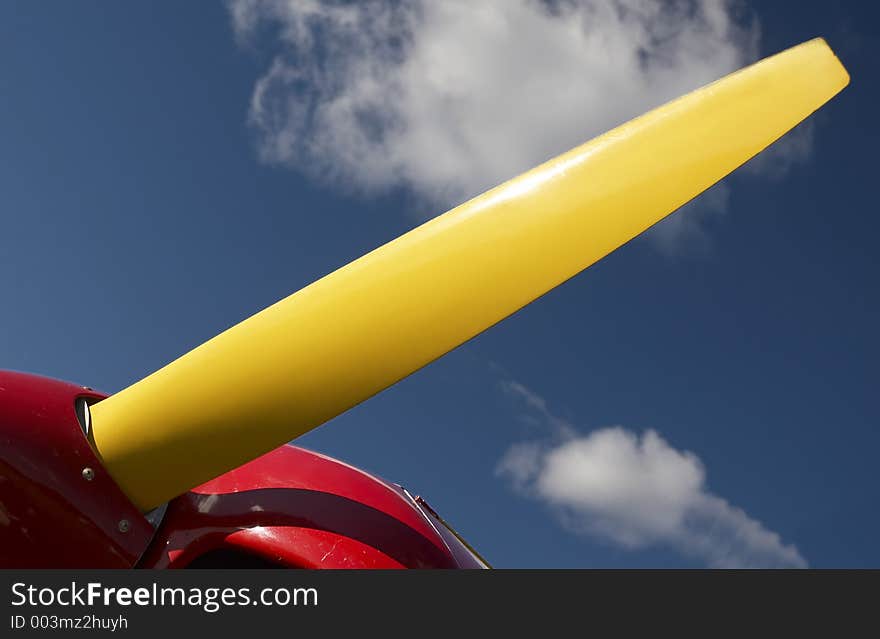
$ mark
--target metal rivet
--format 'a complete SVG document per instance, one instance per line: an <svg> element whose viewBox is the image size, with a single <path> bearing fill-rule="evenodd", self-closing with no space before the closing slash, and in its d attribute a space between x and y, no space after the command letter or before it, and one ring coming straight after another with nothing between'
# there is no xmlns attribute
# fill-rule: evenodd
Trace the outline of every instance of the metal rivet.
<svg viewBox="0 0 880 639"><path fill-rule="evenodd" d="M121 519L118 524L118 528L120 532L124 533L128 532L130 528L130 524L128 520L125 519Z"/></svg>
<svg viewBox="0 0 880 639"><path fill-rule="evenodd" d="M87 467L82 469L82 477L87 481L92 481L95 476L95 471L91 468Z"/></svg>

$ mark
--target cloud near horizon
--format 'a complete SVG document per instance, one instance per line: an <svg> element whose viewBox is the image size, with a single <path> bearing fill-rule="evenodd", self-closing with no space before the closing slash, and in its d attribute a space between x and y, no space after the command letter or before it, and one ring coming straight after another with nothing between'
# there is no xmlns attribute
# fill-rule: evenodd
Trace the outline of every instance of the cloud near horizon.
<svg viewBox="0 0 880 639"><path fill-rule="evenodd" d="M708 489L704 464L693 453L674 448L655 431L649 429L640 435L620 426L597 429L585 435L578 433L567 421L553 415L542 398L517 382L505 382L504 389L520 399L548 430L548 438L512 444L497 465L496 474L506 479L518 493L546 504L567 530L609 542L626 549L666 546L715 568L806 568L807 562L794 545L783 544L779 535Z"/></svg>
<svg viewBox="0 0 880 639"><path fill-rule="evenodd" d="M401 187L415 194L427 211L434 212L467 199L641 113L739 68L758 57L759 27L729 0L685 0L647 3L637 0L452 0L442 2L371 0L356 3L313 0L231 0L228 4L237 40L272 52L273 60L254 88L249 115L263 162L291 167L322 182L371 194ZM727 193L723 184L650 232L663 252L673 253L682 241L706 240L705 223L726 208ZM776 172L810 154L809 129L783 142L756 172Z"/></svg>

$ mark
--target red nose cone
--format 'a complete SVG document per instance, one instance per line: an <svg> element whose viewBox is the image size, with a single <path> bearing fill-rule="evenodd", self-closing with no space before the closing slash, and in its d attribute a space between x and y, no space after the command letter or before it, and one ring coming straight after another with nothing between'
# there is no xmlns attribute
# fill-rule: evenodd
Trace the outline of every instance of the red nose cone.
<svg viewBox="0 0 880 639"><path fill-rule="evenodd" d="M75 407L78 397L97 401L105 396L77 385L29 374L0 371L0 568L132 567L148 545L153 532L152 527L115 484L96 457L77 418Z"/></svg>

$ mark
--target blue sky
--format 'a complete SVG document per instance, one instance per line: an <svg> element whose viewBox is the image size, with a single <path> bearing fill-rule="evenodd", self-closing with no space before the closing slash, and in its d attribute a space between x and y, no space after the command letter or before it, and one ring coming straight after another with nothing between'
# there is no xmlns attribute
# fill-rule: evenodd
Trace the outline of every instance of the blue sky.
<svg viewBox="0 0 880 639"><path fill-rule="evenodd" d="M495 565L535 567L652 567L708 565L718 556L688 548L689 530L659 530L612 509L560 510L532 487L518 488L498 467L514 445L538 441L546 453L560 423L585 447L596 433L623 433L622 447L644 445L652 430L685 468L697 473L688 498L720 506L726 518L757 522L812 567L880 566L880 491L875 462L880 445L877 362L880 351L875 197L878 13L870 2L741 5L744 30L708 57L722 67L823 34L848 68L853 82L780 152L725 181L723 188L680 213L689 220L641 237L477 339L297 442L366 468L423 495ZM62 377L114 393L242 319L443 210L443 201L469 192L551 144L582 142L561 123L513 148L509 160L461 158L468 171L438 155L413 172L377 162L371 172L352 167L334 139L315 127L309 149L277 144L279 108L295 98L321 106L324 76L305 67L334 59L332 49L299 50L278 34L291 15L262 15L262 27L234 32L228 6L190 3L55 3L0 4L0 300L0 367ZM602 129L675 85L672 74L655 85L611 84L607 94L626 97L619 109L604 98L586 109L585 130ZM270 84L268 111L256 112L252 98L273 68L297 69L301 83ZM407 131L439 135L466 120L468 111L449 124L425 116ZM414 32L426 41L484 24L476 21ZM503 104L508 96L485 77L486 105ZM390 96L380 112L412 116ZM682 66L692 80L713 68ZM535 107L508 117L532 118Z"/></svg>

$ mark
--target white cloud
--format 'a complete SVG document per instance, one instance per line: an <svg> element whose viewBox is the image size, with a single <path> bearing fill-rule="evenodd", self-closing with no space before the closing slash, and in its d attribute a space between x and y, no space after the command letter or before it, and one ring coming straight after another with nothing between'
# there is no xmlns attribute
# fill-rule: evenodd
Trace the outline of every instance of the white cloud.
<svg viewBox="0 0 880 639"><path fill-rule="evenodd" d="M684 205L676 214L666 217L650 230L650 239L659 252L669 257L681 254L685 249L698 253L706 253L711 247L710 229L713 223L726 213L729 199L729 187L722 181L709 189L698 198Z"/></svg>
<svg viewBox="0 0 880 639"><path fill-rule="evenodd" d="M784 545L780 537L744 512L707 490L705 465L691 452L674 449L655 431L649 430L640 435L621 427L602 428L587 435L560 435L554 424L549 422L555 437L553 441L520 442L510 447L497 466L497 474L510 480L515 490L549 505L569 530L594 536L630 549L662 545L699 559L714 567L807 567L807 562L793 545ZM527 402L535 394L522 387L528 394L519 393Z"/></svg>
<svg viewBox="0 0 880 639"><path fill-rule="evenodd" d="M549 426L552 435L556 437L570 437L576 435L576 431L573 425L567 420L553 414L546 405L546 400L518 382L511 380L500 381L500 388L506 393L522 401L540 419L534 420L529 416L523 416L525 421L538 424L545 432Z"/></svg>
<svg viewBox="0 0 880 639"><path fill-rule="evenodd" d="M736 20L734 4L727 0L680 0L661 2L636 0L446 0L442 2L381 0L352 2L309 0L231 0L229 7L239 41L271 44L275 59L255 85L249 119L258 135L260 155L266 162L289 165L318 179L370 193L404 186L435 207L448 206L472 196L649 109L738 68L756 57L758 32L755 21ZM653 232L662 248L669 250L680 238L703 237L702 217L691 211ZM809 149L809 138L791 154L783 148L772 165L779 166ZM714 198L704 212L722 210L724 199Z"/></svg>

